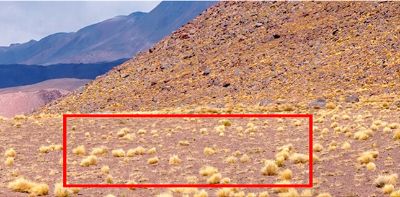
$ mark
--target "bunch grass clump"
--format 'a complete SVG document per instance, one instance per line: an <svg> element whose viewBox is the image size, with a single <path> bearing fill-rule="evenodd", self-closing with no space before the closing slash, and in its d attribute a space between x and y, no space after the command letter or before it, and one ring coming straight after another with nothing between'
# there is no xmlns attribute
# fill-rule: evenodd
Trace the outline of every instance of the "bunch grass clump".
<svg viewBox="0 0 400 197"><path fill-rule="evenodd" d="M278 172L278 166L275 162L274 160L267 160L264 162L264 166L261 170L261 171L263 175L272 176L277 174Z"/></svg>
<svg viewBox="0 0 400 197"><path fill-rule="evenodd" d="M19 178L13 181L8 184L8 188L9 188L14 191L19 192L28 193L33 196L38 196L47 195L49 191L49 188L47 184L43 183L37 183L27 180L23 178Z"/></svg>
<svg viewBox="0 0 400 197"><path fill-rule="evenodd" d="M205 176L210 176L216 173L218 173L218 169L214 167L210 166L204 166L200 169L199 173L200 175Z"/></svg>
<svg viewBox="0 0 400 197"><path fill-rule="evenodd" d="M125 151L122 149L114 149L116 150L112 150L112 155L115 157L125 157Z"/></svg>
<svg viewBox="0 0 400 197"><path fill-rule="evenodd" d="M85 158L81 161L80 166L87 167L92 165L96 165L98 161L96 156L92 155L89 156Z"/></svg>

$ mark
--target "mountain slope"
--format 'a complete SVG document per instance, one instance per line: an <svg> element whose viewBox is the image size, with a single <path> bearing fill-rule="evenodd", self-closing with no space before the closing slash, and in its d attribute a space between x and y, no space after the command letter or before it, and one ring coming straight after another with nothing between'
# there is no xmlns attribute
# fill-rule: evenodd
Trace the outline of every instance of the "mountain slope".
<svg viewBox="0 0 400 197"><path fill-rule="evenodd" d="M251 3L225 2L220 3L154 46L151 51L144 53L114 69L105 76L95 81L80 94L68 97L48 107L49 111L55 112L74 111L85 112L131 110L152 110L170 107L181 107L190 105L211 104L215 106L229 104L262 104L287 102L306 105L314 99L319 98L334 102L353 96L365 99L374 95L399 93L400 76L399 36L400 17L397 13L400 8L400 3L351 3L347 2L335 3L283 3L263 2Z"/></svg>
<svg viewBox="0 0 400 197"><path fill-rule="evenodd" d="M156 42L192 19L214 3L205 1L199 2L175 2L170 1L166 2L162 2L149 13L135 12L128 16L120 16L86 27L75 33L57 33L44 38L39 41L33 41L23 44L18 44L7 47L0 47L0 64L45 64L68 63L88 63L108 61L113 61L117 59L130 58L139 51L150 47Z"/></svg>

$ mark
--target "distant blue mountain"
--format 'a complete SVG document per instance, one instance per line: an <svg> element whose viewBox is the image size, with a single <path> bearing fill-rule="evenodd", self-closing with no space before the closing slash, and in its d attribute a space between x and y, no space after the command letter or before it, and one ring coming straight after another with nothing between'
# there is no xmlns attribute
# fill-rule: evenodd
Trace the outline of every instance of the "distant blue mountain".
<svg viewBox="0 0 400 197"><path fill-rule="evenodd" d="M131 14L127 16L120 16L83 28L76 32L70 33L57 33L46 37L38 41L32 41L22 44L14 44L8 47L0 47L0 64L34 64L45 65L63 63L88 63L112 61L119 59L132 57L141 50L147 49L160 40L191 20L216 2L198 1L167 1L162 2L149 13L137 12Z"/></svg>
<svg viewBox="0 0 400 197"><path fill-rule="evenodd" d="M69 78L84 79L94 79L98 76L103 74L107 72L114 67L123 63L127 59L122 59L117 61L101 63L77 64L60 64L44 66L38 65L21 65L23 64L0 65L0 88L14 87L17 86L28 85L40 82L51 79Z"/></svg>

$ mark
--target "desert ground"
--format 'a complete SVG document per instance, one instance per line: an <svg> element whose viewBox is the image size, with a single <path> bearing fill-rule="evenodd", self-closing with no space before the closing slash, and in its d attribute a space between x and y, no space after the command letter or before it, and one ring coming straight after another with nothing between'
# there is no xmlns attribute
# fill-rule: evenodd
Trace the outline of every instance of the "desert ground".
<svg viewBox="0 0 400 197"><path fill-rule="evenodd" d="M205 184L248 183L307 183L309 161L307 140L308 128L307 121L291 119L245 119L220 119L206 120L197 118L173 119L113 119L79 118L68 120L68 162L68 183L75 183L201 183ZM398 177L400 157L398 153L400 148L400 123L399 109L394 106L389 106L363 102L358 104L329 105L328 109L295 109L294 113L314 113L314 162L313 188L308 189L238 188L213 189L207 188L183 188L161 189L154 188L96 189L85 188L73 189L60 188L62 169L62 139L61 116L41 114L29 117L19 116L12 119L1 119L0 143L8 145L2 148L4 162L1 165L1 195L10 196L26 196L25 191L34 195L46 194L60 196L76 195L91 196L154 196L158 195L185 196L268 196L307 196L397 196L400 185L396 184ZM44 193L34 190L19 190L9 183L21 176L35 184L44 183L49 189ZM204 107L197 113L220 112L238 113L244 109L211 109ZM267 113L271 108L257 107L251 108L261 113ZM160 110L152 113L166 113ZM174 113L186 112L182 110Z"/></svg>

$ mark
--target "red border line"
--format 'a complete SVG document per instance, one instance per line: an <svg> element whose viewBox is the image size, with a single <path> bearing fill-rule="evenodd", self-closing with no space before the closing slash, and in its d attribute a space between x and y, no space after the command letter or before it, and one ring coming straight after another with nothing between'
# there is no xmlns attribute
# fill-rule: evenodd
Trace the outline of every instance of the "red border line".
<svg viewBox="0 0 400 197"><path fill-rule="evenodd" d="M313 114L63 114L63 183L63 187L97 188L168 188L179 187L202 188L313 188ZM309 179L307 184L71 184L67 182L67 118L307 118L309 122Z"/></svg>

